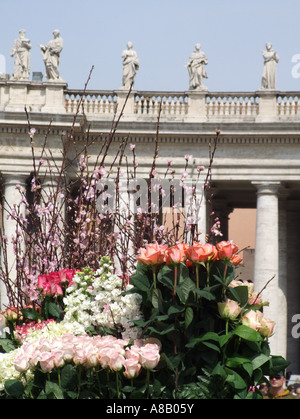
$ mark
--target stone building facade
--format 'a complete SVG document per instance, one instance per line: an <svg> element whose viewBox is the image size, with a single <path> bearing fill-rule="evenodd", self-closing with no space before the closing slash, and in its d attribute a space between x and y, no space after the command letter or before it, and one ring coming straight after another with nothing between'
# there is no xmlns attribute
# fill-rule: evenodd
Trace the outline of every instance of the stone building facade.
<svg viewBox="0 0 300 419"><path fill-rule="evenodd" d="M216 128L221 130L213 165L214 211L219 215L225 239L229 214L236 208L256 208L257 214L255 246L254 279L256 290L261 290L270 278L275 277L264 292L264 298L270 301L270 307L266 308L266 316L276 321L276 333L271 339L272 353L287 357L292 363L290 369L295 373L300 373L300 339L292 335L293 316L300 312L300 260L299 256L300 220L300 123L299 92L282 92L274 90L261 90L254 92L211 92L204 90L192 90L185 92L131 91L115 137L112 152L117 149L120 138L130 135L130 142L136 144L139 155L138 175L142 177L151 164L153 156L153 144L156 133L158 111L161 105L159 128L159 148L160 162L157 167L162 173L165 169L167 160L172 159L174 168L183 169L183 155L193 155L195 165L209 165L208 149L215 136ZM88 124L91 133L105 136L109 133L115 113L121 110L128 93L123 89L114 91L90 91L70 90L64 82L21 81L3 80L0 84L0 157L1 193L12 206L16 200L15 186L24 184L31 170L31 152L28 140L28 125L24 105L29 111L31 126L35 128L37 138L42 137L49 131L48 141L55 155L60 158L62 132L69 130L73 123L79 100L83 97L84 115L76 120L74 142L78 138L84 124ZM99 149L99 144L95 143L90 148L91 160ZM10 222L3 216L6 234L10 233ZM206 217L202 217L200 229L206 231ZM5 291L1 288L1 305L5 307ZM247 218L240 221L247 224Z"/></svg>

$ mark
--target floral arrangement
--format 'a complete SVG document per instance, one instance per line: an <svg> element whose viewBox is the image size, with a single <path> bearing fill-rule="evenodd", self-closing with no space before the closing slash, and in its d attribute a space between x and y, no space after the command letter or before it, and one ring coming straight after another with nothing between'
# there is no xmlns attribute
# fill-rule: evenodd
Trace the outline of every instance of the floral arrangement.
<svg viewBox="0 0 300 419"><path fill-rule="evenodd" d="M33 159L33 171L25 189L17 184L20 195L20 204L5 202L6 215L15 226L15 233L9 238L0 227L0 238L3 258L0 267L0 281L5 285L9 302L8 307L0 316L0 395L0 399L87 399L117 398L121 399L262 398L257 386L266 380L266 376L282 371L289 363L281 357L270 354L268 338L274 333L274 322L264 317L262 294L254 292L252 284L237 280L234 268L241 262L237 247L232 241L221 241L214 245L222 236L220 222L213 214L211 188L212 166L221 130L216 130L215 140L210 144L207 173L203 180L204 166L198 164L196 176L189 166L195 159L186 154L183 173L176 173L168 160L165 174L161 173L162 164L157 171L159 129L155 138L153 159L147 185L155 178L159 186L162 179L179 179L185 198L184 211L172 215L172 226L166 226L160 218L160 211L151 213L152 202L148 201L148 213L133 213L129 205L122 209L121 188L130 179L136 179L138 165L135 145L130 144L132 168L126 150L129 136L120 141L118 153L111 159L110 149L122 112L116 119L93 164L89 157L89 146L100 139L90 137L89 129L83 133L84 141L74 141L76 119L84 99L79 104L70 133L62 135L63 151L58 164L46 138L41 142L30 123L28 113L30 143ZM115 186L116 211L111 213L98 212L97 200L103 192L98 186L105 177L110 177ZM205 193L208 197L209 225L205 243L201 243L194 209L200 207ZM11 253L15 256L16 278L11 277ZM169 192L160 187L158 195L162 199ZM76 172L77 178L70 183L69 170ZM39 145L41 153L37 160L35 144ZM43 181L52 187L43 189ZM186 181L191 176L193 186Z"/></svg>
<svg viewBox="0 0 300 419"><path fill-rule="evenodd" d="M143 295L142 310L145 314L145 319L136 323L143 328L146 336L160 339L163 350L162 357L169 370L168 380L158 371L156 377L179 398L258 398L262 397L256 386L274 372L284 369L289 363L281 357L271 355L268 340L274 333L274 322L263 315L263 308L270 303L263 301L261 292L255 292L252 283L236 279L235 267L242 261L239 255L237 246L231 241L222 241L216 244L195 242L191 245L180 243L173 246L151 243L140 249L136 273L131 278L131 283L135 286L134 291ZM249 387L256 390L249 393Z"/></svg>
<svg viewBox="0 0 300 419"><path fill-rule="evenodd" d="M0 346L8 352L0 355L0 399L1 391L9 397L42 398L62 398L67 397L76 398L88 391L90 395L95 391L93 383L97 383L97 397L120 397L120 386L123 380L132 380L141 376L145 391L149 392L150 372L156 368L160 359L160 342L155 339L138 339L142 331L134 325L135 320L142 320L140 309L141 296L129 291L134 287L129 284L122 289L122 278L112 273L112 264L108 257L103 257L100 263L100 268L96 271L85 267L82 271L63 270L38 277L37 285L41 299L41 311L29 306L20 310L11 308L4 311L0 317L2 329L7 327L7 337L0 340ZM56 314L56 320L52 318L42 320L50 314ZM36 316L37 321L25 320ZM83 385L83 375L87 381ZM62 304L65 310L62 314ZM63 316L63 321L58 321Z"/></svg>
<svg viewBox="0 0 300 419"><path fill-rule="evenodd" d="M37 285L41 300L41 308L29 307L19 310L11 308L2 313L0 320L3 327L8 327L6 337L0 340L3 353L0 358L0 397L31 398L124 398L146 397L151 398L219 398L221 393L223 398L261 398L257 385L266 380L265 376L285 368L289 364L284 359L270 354L268 339L274 333L274 321L264 318L263 307L269 303L262 300L262 294L254 291L253 283L235 279L235 268L241 261L236 244L229 241L222 241L216 244L194 242L191 246L181 242L173 246L151 243L140 249L137 259L137 268L127 285L113 271L112 263L108 257L103 257L97 270L86 268L74 271L66 270L38 277Z"/></svg>
<svg viewBox="0 0 300 419"><path fill-rule="evenodd" d="M71 322L75 321L84 326L86 329L92 327L97 329L106 327L112 329L119 330L123 338L138 338L142 332L135 326L134 321L142 318L142 314L140 311L141 295L137 294L128 294L124 295L124 291L130 291L133 287L128 284L123 290L123 282L122 278L112 273L113 267L109 258L103 257L99 268L95 271L89 268L85 268L82 272L77 272L66 292L67 296L63 299L65 306L65 322Z"/></svg>

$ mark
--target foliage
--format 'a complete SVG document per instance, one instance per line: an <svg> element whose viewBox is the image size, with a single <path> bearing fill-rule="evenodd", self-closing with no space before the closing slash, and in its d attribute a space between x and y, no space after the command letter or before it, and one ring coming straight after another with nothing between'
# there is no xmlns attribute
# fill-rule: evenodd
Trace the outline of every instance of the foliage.
<svg viewBox="0 0 300 419"><path fill-rule="evenodd" d="M154 337L160 339L164 351L162 355L161 370L157 372L156 377L165 386L169 397L185 397L195 395L212 398L246 398L261 397L258 390L254 393L248 390L266 380L265 375L271 375L286 368L289 363L282 358L270 354L268 338L264 336L262 324L258 323L250 327L244 324L249 312L261 311L264 304L249 304L249 285L242 283L238 286L232 286L235 276L235 266L228 260L211 260L187 267L187 263L169 265L163 264L158 267L153 265L138 264L136 274L132 276L131 280L135 287L133 292L140 292L143 297L143 312L146 313L145 320L136 322L144 331L144 337ZM222 318L217 304L230 299L238 303L241 309L238 316Z"/></svg>

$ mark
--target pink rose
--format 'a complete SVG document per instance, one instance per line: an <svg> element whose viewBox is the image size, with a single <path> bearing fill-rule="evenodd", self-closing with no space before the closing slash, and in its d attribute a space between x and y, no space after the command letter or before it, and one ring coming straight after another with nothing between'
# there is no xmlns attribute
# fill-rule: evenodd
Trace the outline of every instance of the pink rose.
<svg viewBox="0 0 300 419"><path fill-rule="evenodd" d="M165 250L165 257L164 261L165 261L167 265L177 265L185 261L187 257L186 252L188 248L188 245L183 243L179 243Z"/></svg>
<svg viewBox="0 0 300 419"><path fill-rule="evenodd" d="M141 363L144 368L152 370L153 369L157 366L160 360L160 356L159 349L158 345L154 344L146 344L145 346L140 349L141 359Z"/></svg>
<svg viewBox="0 0 300 419"><path fill-rule="evenodd" d="M18 355L17 355L14 361L14 365L16 370L21 373L26 372L29 368L29 361L27 356L23 351Z"/></svg>
<svg viewBox="0 0 300 419"><path fill-rule="evenodd" d="M119 371L123 368L125 360L124 356L116 352L112 354L109 361L109 366L111 370L115 371Z"/></svg>
<svg viewBox="0 0 300 419"><path fill-rule="evenodd" d="M40 366L43 372L51 372L54 368L55 367L54 362L54 358L51 352L44 352L40 354L39 360Z"/></svg>
<svg viewBox="0 0 300 419"><path fill-rule="evenodd" d="M86 365L88 368L95 367L99 364L98 350L97 347L96 347L91 346L86 349Z"/></svg>
<svg viewBox="0 0 300 419"><path fill-rule="evenodd" d="M218 253L219 259L224 260L230 260L238 250L238 248L235 244L230 241L222 241L216 244L216 246Z"/></svg>
<svg viewBox="0 0 300 419"><path fill-rule="evenodd" d="M75 365L84 365L84 364L86 361L86 354L84 350L82 349L76 348L75 351L73 358L73 363L74 361Z"/></svg>
<svg viewBox="0 0 300 419"><path fill-rule="evenodd" d="M124 373L123 373L125 377L129 379L136 378L139 374L141 369L141 365L138 361L138 360L131 358L132 359L127 359L124 361L124 365L125 369Z"/></svg>
<svg viewBox="0 0 300 419"><path fill-rule="evenodd" d="M72 343L66 342L63 346L63 357L66 363L72 361L74 354L74 347Z"/></svg>
<svg viewBox="0 0 300 419"><path fill-rule="evenodd" d="M258 330L262 337L264 337L268 338L272 336L274 332L275 322L269 319L262 317L260 321L260 326L259 330Z"/></svg>
<svg viewBox="0 0 300 419"><path fill-rule="evenodd" d="M157 265L162 264L164 260L165 252L168 246L166 245L160 245L157 243L151 243L146 246L146 248L141 248L140 251L140 255L136 259L140 262L144 264L151 265Z"/></svg>
<svg viewBox="0 0 300 419"><path fill-rule="evenodd" d="M194 242L193 245L188 248L186 252L187 256L187 257L192 263L196 264L200 264L200 263L209 261L214 259L216 255L216 250L215 246L209 243L201 244L203 243Z"/></svg>
<svg viewBox="0 0 300 419"><path fill-rule="evenodd" d="M140 358L140 347L134 345L129 348L131 349L127 349L125 353L125 358L128 359L133 359L139 362Z"/></svg>
<svg viewBox="0 0 300 419"><path fill-rule="evenodd" d="M98 358L103 369L107 368L109 365L110 359L113 353L113 350L109 347L105 347L101 349L100 350L98 354Z"/></svg>
<svg viewBox="0 0 300 419"><path fill-rule="evenodd" d="M250 310L249 312L245 314L242 318L242 324L249 327L254 330L258 330L260 326L260 323L257 312L253 310Z"/></svg>
<svg viewBox="0 0 300 419"><path fill-rule="evenodd" d="M51 353L53 357L54 366L57 368L62 368L64 365L65 364L63 351L59 350L54 350L56 351L52 351Z"/></svg>
<svg viewBox="0 0 300 419"><path fill-rule="evenodd" d="M227 299L226 302L220 303L218 303L218 308L220 316L224 319L228 319L233 320L237 318L241 312L241 310L242 310L240 306L237 302L233 300Z"/></svg>

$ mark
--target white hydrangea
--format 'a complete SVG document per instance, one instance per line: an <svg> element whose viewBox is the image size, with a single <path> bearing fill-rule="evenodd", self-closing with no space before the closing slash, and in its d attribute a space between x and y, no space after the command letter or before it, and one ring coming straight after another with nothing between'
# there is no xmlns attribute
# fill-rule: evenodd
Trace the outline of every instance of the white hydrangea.
<svg viewBox="0 0 300 419"><path fill-rule="evenodd" d="M19 348L15 350L8 353L0 353L0 391L4 391L5 382L9 380L12 380L17 379L23 381L24 379L24 375L20 374L15 368L14 363L16 356L20 353L21 349L22 348ZM27 374L26 372L26 379L31 379L32 375L32 374L29 370Z"/></svg>
<svg viewBox="0 0 300 419"><path fill-rule="evenodd" d="M138 320L142 318L140 307L142 298L139 294L134 294L123 295L122 284L122 279L116 275L112 273L113 268L108 257L102 257L100 268L94 272L90 269L86 268L76 274L73 280L73 285L67 289L67 295L64 299L65 309L65 315L64 322L70 323L76 321L85 328L106 326L113 329L118 328L121 332L123 338L137 338L141 335L141 330L134 326L133 320ZM132 289L132 285L128 285L125 291Z"/></svg>
<svg viewBox="0 0 300 419"><path fill-rule="evenodd" d="M68 333L73 334L77 336L86 335L85 330L83 326L77 322L67 323L69 322L64 321L60 323L54 321L49 323L48 323L46 327L30 332L24 340L23 343L28 342L37 342L43 338L51 340L64 335Z"/></svg>

